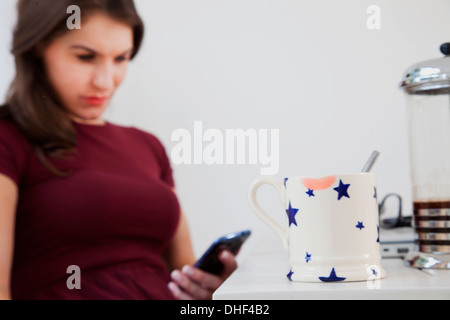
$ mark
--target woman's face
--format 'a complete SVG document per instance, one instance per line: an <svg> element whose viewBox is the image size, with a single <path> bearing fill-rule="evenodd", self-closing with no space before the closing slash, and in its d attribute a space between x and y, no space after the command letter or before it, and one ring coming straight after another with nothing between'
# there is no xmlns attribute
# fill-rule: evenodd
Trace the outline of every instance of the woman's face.
<svg viewBox="0 0 450 320"><path fill-rule="evenodd" d="M72 119L77 122L89 124L105 124L101 117L114 93L124 79L133 48L133 29L128 25L117 21L101 13L95 13L82 23L81 29L69 30L55 39L43 50L42 55L49 80Z"/></svg>

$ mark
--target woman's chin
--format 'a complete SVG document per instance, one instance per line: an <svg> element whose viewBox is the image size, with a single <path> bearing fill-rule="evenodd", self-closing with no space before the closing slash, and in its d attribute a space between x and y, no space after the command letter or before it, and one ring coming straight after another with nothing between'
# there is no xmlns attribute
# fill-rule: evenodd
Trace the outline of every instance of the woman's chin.
<svg viewBox="0 0 450 320"><path fill-rule="evenodd" d="M74 116L72 116L72 120L78 123L87 124L94 124L92 125L99 124L103 124L106 122L101 118L101 114L99 115L81 116L80 115Z"/></svg>

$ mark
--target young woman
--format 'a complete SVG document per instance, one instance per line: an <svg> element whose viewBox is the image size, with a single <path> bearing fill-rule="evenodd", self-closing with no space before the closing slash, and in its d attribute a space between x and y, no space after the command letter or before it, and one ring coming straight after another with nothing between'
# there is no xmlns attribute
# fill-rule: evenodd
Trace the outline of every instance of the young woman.
<svg viewBox="0 0 450 320"><path fill-rule="evenodd" d="M195 262L187 224L176 197L170 163L163 146L154 135L134 128L116 125L102 119L102 115L125 76L128 64L139 50L145 29L132 0L35 0L20 0L18 4L18 21L14 34L12 53L15 57L16 75L8 93L5 105L0 108L0 299L210 299L213 291L236 269L236 261L228 251L220 255L226 271L220 276L205 273L191 266ZM69 30L67 26L67 7L77 5L81 10L81 29Z"/></svg>

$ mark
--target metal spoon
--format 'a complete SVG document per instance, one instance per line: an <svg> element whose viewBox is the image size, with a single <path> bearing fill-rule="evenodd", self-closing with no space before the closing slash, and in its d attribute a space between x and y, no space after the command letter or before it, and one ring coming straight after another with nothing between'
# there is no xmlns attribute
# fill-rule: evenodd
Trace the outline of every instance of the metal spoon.
<svg viewBox="0 0 450 320"><path fill-rule="evenodd" d="M363 173L369 172L373 166L377 159L380 154L377 150L373 151L366 163L362 170Z"/></svg>

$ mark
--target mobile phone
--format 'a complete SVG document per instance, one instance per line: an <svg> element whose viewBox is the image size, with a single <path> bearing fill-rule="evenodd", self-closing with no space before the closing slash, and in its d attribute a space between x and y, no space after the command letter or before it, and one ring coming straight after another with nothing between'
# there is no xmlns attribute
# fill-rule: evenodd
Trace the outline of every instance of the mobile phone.
<svg viewBox="0 0 450 320"><path fill-rule="evenodd" d="M251 230L246 230L238 232L229 234L222 237L213 242L209 248L205 252L201 257L195 264L194 266L206 272L217 275L220 275L224 267L222 263L219 259L219 254L224 250L230 251L233 255L237 255L241 247L251 234Z"/></svg>

